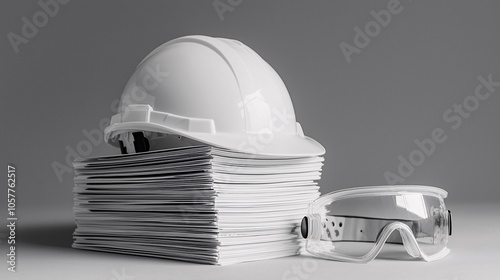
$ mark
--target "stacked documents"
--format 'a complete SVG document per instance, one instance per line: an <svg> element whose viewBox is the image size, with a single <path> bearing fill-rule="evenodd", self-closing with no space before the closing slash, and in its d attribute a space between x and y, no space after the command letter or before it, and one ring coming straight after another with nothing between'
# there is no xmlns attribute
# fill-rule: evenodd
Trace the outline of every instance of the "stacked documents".
<svg viewBox="0 0 500 280"><path fill-rule="evenodd" d="M300 252L299 224L307 209L308 204L319 196L319 187L315 181L320 179L323 158L318 156L302 157L281 157L261 156L205 146L193 146L133 154L81 159L75 160L75 201L74 208L76 225L73 247L83 249L158 257L193 262L222 265L294 255Z"/></svg>

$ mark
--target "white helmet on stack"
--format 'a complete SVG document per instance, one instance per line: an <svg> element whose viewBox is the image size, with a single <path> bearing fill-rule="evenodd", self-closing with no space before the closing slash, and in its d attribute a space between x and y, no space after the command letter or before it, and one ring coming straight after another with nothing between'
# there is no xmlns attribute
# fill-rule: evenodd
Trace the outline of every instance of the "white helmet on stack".
<svg viewBox="0 0 500 280"><path fill-rule="evenodd" d="M308 156L324 154L325 150L321 144L303 134L300 124L296 122L293 106L288 92L282 80L272 67L250 48L235 40L202 36L186 36L169 41L152 51L138 66L126 86L121 97L120 111L112 117L110 125L105 129L105 140L116 146L120 145L123 153L127 153L159 149L177 145L175 141L189 144L201 143L233 150L261 155L284 156Z"/></svg>

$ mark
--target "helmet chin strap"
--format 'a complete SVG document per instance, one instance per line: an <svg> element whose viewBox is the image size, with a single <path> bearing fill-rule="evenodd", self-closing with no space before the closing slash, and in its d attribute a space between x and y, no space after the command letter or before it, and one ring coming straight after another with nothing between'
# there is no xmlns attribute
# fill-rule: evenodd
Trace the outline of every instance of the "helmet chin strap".
<svg viewBox="0 0 500 280"><path fill-rule="evenodd" d="M149 140L145 137L143 132L128 132L120 135L119 139L120 149L122 154L146 152L150 150Z"/></svg>

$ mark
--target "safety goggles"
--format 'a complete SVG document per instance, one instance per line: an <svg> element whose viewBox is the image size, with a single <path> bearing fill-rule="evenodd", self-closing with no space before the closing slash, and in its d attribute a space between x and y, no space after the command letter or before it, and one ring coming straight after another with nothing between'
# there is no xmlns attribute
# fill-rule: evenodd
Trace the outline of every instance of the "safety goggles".
<svg viewBox="0 0 500 280"><path fill-rule="evenodd" d="M314 256L334 260L363 263L373 260L379 253L384 245L388 247L400 247L402 244L410 256L428 261L439 260L449 253L447 246L448 236L452 233L451 213L445 206L444 199L447 195L446 191L440 188L425 186L379 186L375 187L363 187L347 189L333 192L322 196L310 204L308 215L302 219L301 230L302 236L307 239L306 244L306 250Z"/></svg>

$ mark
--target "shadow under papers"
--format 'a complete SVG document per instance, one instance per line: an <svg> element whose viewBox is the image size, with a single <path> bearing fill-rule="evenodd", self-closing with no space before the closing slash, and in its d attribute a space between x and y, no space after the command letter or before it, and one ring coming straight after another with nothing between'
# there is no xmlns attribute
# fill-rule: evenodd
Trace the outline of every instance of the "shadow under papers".
<svg viewBox="0 0 500 280"><path fill-rule="evenodd" d="M33 244L52 247L71 248L73 241L73 232L76 227L74 222L68 222L64 223L59 223L49 224L23 225L19 225L19 227L16 231L18 236L17 238L18 242L23 243Z"/></svg>

